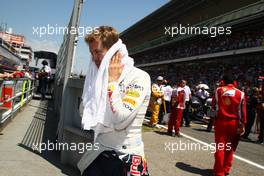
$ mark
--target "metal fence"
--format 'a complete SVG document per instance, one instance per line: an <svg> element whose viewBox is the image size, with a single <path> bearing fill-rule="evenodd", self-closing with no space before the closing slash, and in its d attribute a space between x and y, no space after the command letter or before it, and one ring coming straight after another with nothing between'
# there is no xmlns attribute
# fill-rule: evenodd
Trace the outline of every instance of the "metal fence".
<svg viewBox="0 0 264 176"><path fill-rule="evenodd" d="M21 78L23 79L0 79L0 94L1 98L0 99L0 125L4 124L8 119L14 117L15 112L17 111L32 99L34 90L35 88L35 80L26 78Z"/></svg>
<svg viewBox="0 0 264 176"><path fill-rule="evenodd" d="M78 38L78 33L65 33L62 45L61 45L58 53L57 62L57 66L55 75L54 96L54 106L56 114L56 115L60 117L60 120L58 126L57 133L58 137L58 141L62 140L63 131L64 127L66 109L64 108L66 107L65 103L67 102L67 98L69 95L69 90L68 81L71 75L74 55L77 44ZM74 5L71 16L68 26L68 29L78 29L80 21L81 7L82 9L83 0L75 0Z"/></svg>

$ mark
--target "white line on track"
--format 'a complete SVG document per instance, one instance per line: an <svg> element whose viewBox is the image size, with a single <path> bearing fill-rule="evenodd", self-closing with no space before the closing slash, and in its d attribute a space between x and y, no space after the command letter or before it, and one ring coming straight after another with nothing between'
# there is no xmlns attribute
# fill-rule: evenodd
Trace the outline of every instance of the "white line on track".
<svg viewBox="0 0 264 176"><path fill-rule="evenodd" d="M234 158L235 158L248 164L254 166L263 170L264 170L264 166L249 160L234 154ZM181 132L181 135L191 140L199 143L212 148L215 149L215 147L214 146L200 140L192 137ZM169 129L165 126L163 125L159 125L158 123L157 127L160 128ZM150 121L147 119L143 119L148 122Z"/></svg>

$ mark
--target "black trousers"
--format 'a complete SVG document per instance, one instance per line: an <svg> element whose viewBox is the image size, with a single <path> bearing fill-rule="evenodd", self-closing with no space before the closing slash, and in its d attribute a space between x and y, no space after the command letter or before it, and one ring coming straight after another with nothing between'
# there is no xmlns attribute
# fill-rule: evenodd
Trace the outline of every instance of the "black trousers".
<svg viewBox="0 0 264 176"><path fill-rule="evenodd" d="M171 113L171 105L170 101L165 101L166 108L166 112L169 113Z"/></svg>
<svg viewBox="0 0 264 176"><path fill-rule="evenodd" d="M212 131L212 128L214 124L215 117L210 117L207 128L207 131L210 132Z"/></svg>
<svg viewBox="0 0 264 176"><path fill-rule="evenodd" d="M114 151L104 151L89 165L85 171L84 170L83 176L126 176L126 171L125 167L123 163L118 157L115 153Z"/></svg>
<svg viewBox="0 0 264 176"><path fill-rule="evenodd" d="M242 136L247 137L248 137L251 131L253 125L254 125L256 113L256 109L249 106L247 106L247 122L245 128L245 134Z"/></svg>
<svg viewBox="0 0 264 176"><path fill-rule="evenodd" d="M260 130L259 137L258 137L260 142L264 142L264 110L261 111L260 120Z"/></svg>
<svg viewBox="0 0 264 176"><path fill-rule="evenodd" d="M48 82L48 78L47 77L43 77L40 81L41 81L40 85L41 87L40 91L41 91L42 98L45 98L46 92L47 94Z"/></svg>
<svg viewBox="0 0 264 176"><path fill-rule="evenodd" d="M181 126L183 126L183 120L185 122L185 126L189 126L190 124L189 109L190 105L189 101L186 101L185 104L185 108L183 112L183 118L181 122Z"/></svg>
<svg viewBox="0 0 264 176"><path fill-rule="evenodd" d="M161 124L162 122L165 111L164 110L164 106L163 102L160 106L160 108L158 118L158 124Z"/></svg>

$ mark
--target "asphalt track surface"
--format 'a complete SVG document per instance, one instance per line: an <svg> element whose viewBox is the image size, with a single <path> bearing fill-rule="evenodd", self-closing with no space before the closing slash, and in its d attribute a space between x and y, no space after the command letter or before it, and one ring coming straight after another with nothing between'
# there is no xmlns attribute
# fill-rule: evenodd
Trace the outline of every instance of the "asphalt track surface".
<svg viewBox="0 0 264 176"><path fill-rule="evenodd" d="M212 169L214 164L214 149L209 147L210 145L214 143L214 133L205 131L206 127L203 123L197 121L192 124L190 128L182 127L181 131L183 135L181 138L168 136L166 133L166 127L150 129L145 130L143 137L145 145L145 152L148 163L150 174L156 176L187 176L198 175L207 176L213 175ZM240 141L239 145L235 154L235 158L233 164L230 175L241 176L260 176L264 175L264 145L253 142L258 139L256 134L251 134L250 137L253 141Z"/></svg>

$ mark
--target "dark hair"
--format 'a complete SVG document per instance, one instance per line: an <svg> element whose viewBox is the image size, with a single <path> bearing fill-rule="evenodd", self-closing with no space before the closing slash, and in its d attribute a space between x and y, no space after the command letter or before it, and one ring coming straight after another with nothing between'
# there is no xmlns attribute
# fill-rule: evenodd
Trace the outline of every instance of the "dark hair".
<svg viewBox="0 0 264 176"><path fill-rule="evenodd" d="M233 84L235 79L233 75L231 74L225 74L222 79L223 80L225 84Z"/></svg>
<svg viewBox="0 0 264 176"><path fill-rule="evenodd" d="M43 60L42 63L42 65L48 65L48 62L45 60Z"/></svg>

